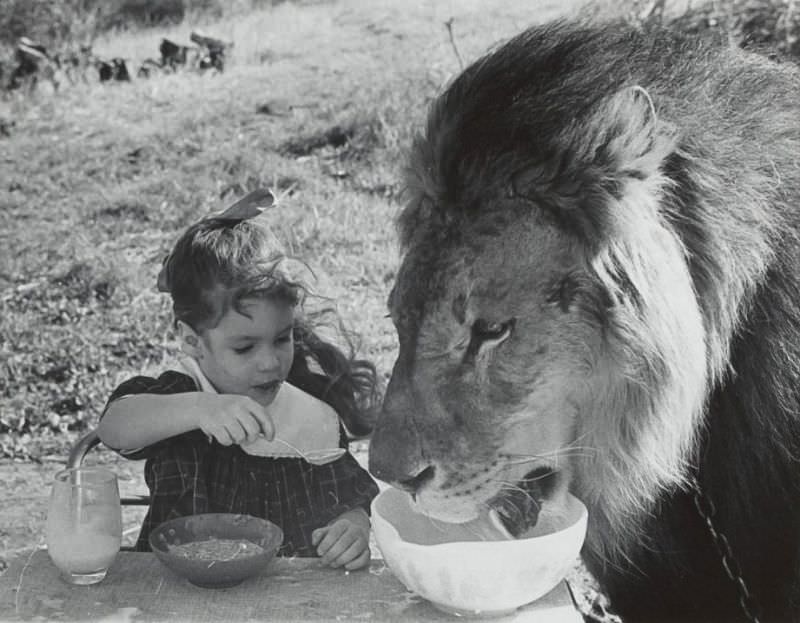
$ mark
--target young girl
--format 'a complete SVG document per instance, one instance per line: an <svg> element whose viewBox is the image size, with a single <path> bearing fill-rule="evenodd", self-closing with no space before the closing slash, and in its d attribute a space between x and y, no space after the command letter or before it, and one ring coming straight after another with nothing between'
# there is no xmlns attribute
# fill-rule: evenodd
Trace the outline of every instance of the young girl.
<svg viewBox="0 0 800 623"><path fill-rule="evenodd" d="M349 435L362 436L371 431L369 417L378 395L375 369L370 363L346 357L337 347L318 337L301 314L304 289L288 272L289 260L280 252L268 230L255 218L264 204L271 205L275 198L267 191L255 191L218 216L207 218L188 228L164 262L158 288L171 294L177 334L185 357L157 378L138 376L125 381L113 391L97 429L103 443L132 459L146 458L145 475L152 499L137 542L137 550L149 550L148 535L157 524L174 517L209 512L232 512L264 517L282 528L285 539L279 555L318 556L329 566L355 569L369 564L369 505L379 488L346 450ZM321 453L326 464L309 457ZM328 457L330 447L343 449Z"/></svg>

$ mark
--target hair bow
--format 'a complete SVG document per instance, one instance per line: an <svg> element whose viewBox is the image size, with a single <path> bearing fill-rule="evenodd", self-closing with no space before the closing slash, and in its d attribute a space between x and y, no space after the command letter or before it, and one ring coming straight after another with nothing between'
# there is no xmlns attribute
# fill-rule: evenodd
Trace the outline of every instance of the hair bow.
<svg viewBox="0 0 800 623"><path fill-rule="evenodd" d="M218 215L213 216L213 218L227 220L241 221L256 217L276 204L276 198L273 192L269 189L261 189L252 191L231 205Z"/></svg>
<svg viewBox="0 0 800 623"><path fill-rule="evenodd" d="M250 192L218 214L213 215L202 220L220 220L238 222L257 217L270 208L276 205L277 201L275 195L270 189L261 188ZM166 268L170 253L163 260L162 267L157 278L157 289L161 292L170 292Z"/></svg>

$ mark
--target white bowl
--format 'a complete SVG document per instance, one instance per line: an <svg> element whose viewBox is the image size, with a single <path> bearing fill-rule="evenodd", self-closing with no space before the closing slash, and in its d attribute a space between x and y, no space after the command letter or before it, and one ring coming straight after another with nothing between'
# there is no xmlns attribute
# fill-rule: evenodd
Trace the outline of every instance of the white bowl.
<svg viewBox="0 0 800 623"><path fill-rule="evenodd" d="M397 489L390 488L381 492L372 502L372 523L377 544L389 568L408 589L430 601L437 608L458 615L498 616L509 613L547 594L562 580L575 563L585 537L588 514L584 503L568 493L561 517L551 524L553 531L519 539L506 539L490 525L480 529L481 537L493 540L469 540L476 531L461 524L446 524L419 513L413 507L409 495Z"/></svg>

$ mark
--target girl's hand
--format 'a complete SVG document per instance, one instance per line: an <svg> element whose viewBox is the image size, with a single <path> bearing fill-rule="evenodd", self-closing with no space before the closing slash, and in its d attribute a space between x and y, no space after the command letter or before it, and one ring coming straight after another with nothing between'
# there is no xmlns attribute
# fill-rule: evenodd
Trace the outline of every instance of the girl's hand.
<svg viewBox="0 0 800 623"><path fill-rule="evenodd" d="M197 406L198 420L198 427L207 435L214 438L221 444L226 446L254 441L262 435L271 441L275 432L274 425L270 417L259 403L247 396L230 394L217 394L198 392L198 402Z"/></svg>
<svg viewBox="0 0 800 623"><path fill-rule="evenodd" d="M312 534L312 544L317 548L317 552L322 558L322 563L335 568L343 566L347 570L353 570L361 568L369 564L370 558L369 538L370 522L369 518L365 511L359 508L344 513L327 526L315 530Z"/></svg>

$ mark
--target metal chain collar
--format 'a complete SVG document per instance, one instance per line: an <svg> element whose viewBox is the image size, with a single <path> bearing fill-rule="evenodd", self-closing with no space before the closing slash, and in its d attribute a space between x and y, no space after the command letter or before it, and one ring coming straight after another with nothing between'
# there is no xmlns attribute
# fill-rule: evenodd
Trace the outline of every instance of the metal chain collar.
<svg viewBox="0 0 800 623"><path fill-rule="evenodd" d="M693 491L693 499L696 510L705 523L722 562L723 569L730 580L736 585L739 596L740 606L747 620L753 623L760 623L757 604L744 579L743 574L725 535L716 530L713 520L716 510L712 501L702 490L696 478L692 476L689 482ZM621 619L610 610L607 598L599 593L592 602L590 611L583 614L585 621L593 623L621 623Z"/></svg>
<svg viewBox="0 0 800 623"><path fill-rule="evenodd" d="M599 592L594 598L589 606L589 612L581 612L584 619L585 623L623 623L622 619L610 610L607 597Z"/></svg>
<svg viewBox="0 0 800 623"><path fill-rule="evenodd" d="M715 508L713 502L702 490L696 478L693 475L690 479L690 484L693 490L693 499L696 510L705 523L712 537L714 545L721 559L723 568L727 576L736 585L739 596L740 606L748 621L752 623L760 623L758 616L758 606L743 577L742 571L734 556L726 536L716 530L712 519L715 513Z"/></svg>

